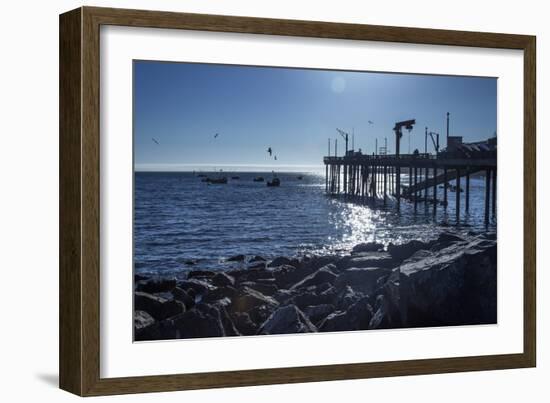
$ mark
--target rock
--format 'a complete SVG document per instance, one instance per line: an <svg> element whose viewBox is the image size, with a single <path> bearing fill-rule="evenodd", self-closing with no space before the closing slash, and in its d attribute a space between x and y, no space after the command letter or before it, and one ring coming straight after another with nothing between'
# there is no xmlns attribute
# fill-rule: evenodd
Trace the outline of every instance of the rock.
<svg viewBox="0 0 550 403"><path fill-rule="evenodd" d="M187 279L191 279L196 278L200 279L209 278L213 277L216 273L212 271L202 270L190 270L187 275Z"/></svg>
<svg viewBox="0 0 550 403"><path fill-rule="evenodd" d="M318 330L305 315L294 305L288 305L277 309L276 309L262 325L257 334L290 334L315 332Z"/></svg>
<svg viewBox="0 0 550 403"><path fill-rule="evenodd" d="M189 289L195 290L194 291L197 296L202 296L211 291L215 290L217 288L205 281L194 278L192 279L186 280L178 282L178 286L183 289L187 291L187 293Z"/></svg>
<svg viewBox="0 0 550 403"><path fill-rule="evenodd" d="M199 309L195 308L192 309L172 318L169 320L176 330L177 338L188 338L211 337L221 337L225 336L225 332L218 310L213 311L205 308Z"/></svg>
<svg viewBox="0 0 550 403"><path fill-rule="evenodd" d="M215 303L211 304L207 304L203 303L197 304L196 309L201 311L208 315L209 315L220 320L224 331L224 336L237 336L241 335L240 333L236 328L226 309L227 301L220 300Z"/></svg>
<svg viewBox="0 0 550 403"><path fill-rule="evenodd" d="M277 267L285 265L292 265L292 260L286 257L278 257L274 259L268 264L268 267Z"/></svg>
<svg viewBox="0 0 550 403"><path fill-rule="evenodd" d="M355 291L352 287L348 285L337 295L337 300L336 305L338 309L343 311L347 310L349 306L353 305L355 303L364 296L363 294Z"/></svg>
<svg viewBox="0 0 550 403"><path fill-rule="evenodd" d="M211 283L215 286L217 287L234 286L235 282L235 279L229 275L223 272L219 272L214 275L211 279Z"/></svg>
<svg viewBox="0 0 550 403"><path fill-rule="evenodd" d="M294 296L286 302L297 306L301 309L304 309L308 306L314 305L329 304L333 303L334 295L326 293L317 294L316 292L306 292Z"/></svg>
<svg viewBox="0 0 550 403"><path fill-rule="evenodd" d="M330 314L330 313L334 312L335 308L333 304L320 304L322 305L309 306L304 309L304 313L310 320L313 324L318 324Z"/></svg>
<svg viewBox="0 0 550 403"><path fill-rule="evenodd" d="M185 305L178 301L165 299L157 296L142 292L134 292L134 309L137 310L145 311L158 321L181 313L185 311Z"/></svg>
<svg viewBox="0 0 550 403"><path fill-rule="evenodd" d="M254 256L249 259L249 263L260 262L265 262L267 261L264 257L257 255L255 256Z"/></svg>
<svg viewBox="0 0 550 403"><path fill-rule="evenodd" d="M392 272L390 269L377 267L364 267L360 268L356 267L352 267L345 270L340 274L336 280L335 285L338 289L344 289L347 285L351 286L354 290L362 292L366 294L371 294L377 287L377 279Z"/></svg>
<svg viewBox="0 0 550 403"><path fill-rule="evenodd" d="M336 264L339 270L343 270L354 267L357 268L376 267L389 268L393 268L396 263L395 259L387 252L363 252L353 255L342 258L338 260Z"/></svg>
<svg viewBox="0 0 550 403"><path fill-rule="evenodd" d="M151 294L163 292L168 292L172 290L176 285L176 280L174 279L154 278L156 279L151 279L143 281L137 282L137 291L139 291Z"/></svg>
<svg viewBox="0 0 550 403"><path fill-rule="evenodd" d="M246 281L256 281L262 279L272 279L274 278L272 270L268 270L264 267L257 267L255 268L250 268L246 271L245 276Z"/></svg>
<svg viewBox="0 0 550 403"><path fill-rule="evenodd" d="M266 267L266 262L264 261L255 261L257 262L252 262L248 264L248 268L251 269L265 269Z"/></svg>
<svg viewBox="0 0 550 403"><path fill-rule="evenodd" d="M384 249L384 245L379 243L373 242L369 242L365 243L361 243L357 245L354 246L352 250L352 254L355 254L363 252L376 252L381 251Z"/></svg>
<svg viewBox="0 0 550 403"><path fill-rule="evenodd" d="M138 333L149 326L153 325L155 322L155 320L151 315L144 311L139 310L135 310L134 313L134 328L136 333Z"/></svg>
<svg viewBox="0 0 550 403"><path fill-rule="evenodd" d="M282 304L287 301L295 295L296 295L296 293L289 290L283 289L278 289L278 290L273 296L273 298L279 302L281 304Z"/></svg>
<svg viewBox="0 0 550 403"><path fill-rule="evenodd" d="M496 323L497 281L497 241L478 237L462 242L455 242L440 251L422 251L415 254L400 266L401 276L406 280L406 284L401 284L402 293L406 292L407 297L406 310L408 326L439 326Z"/></svg>
<svg viewBox="0 0 550 403"><path fill-rule="evenodd" d="M140 329L135 329L134 336L135 342L144 341L165 340L178 338L177 332L169 318L168 320L156 321L152 324L148 326L144 327Z"/></svg>
<svg viewBox="0 0 550 403"><path fill-rule="evenodd" d="M239 332L243 335L254 335L257 333L258 327L251 319L248 313L244 312L237 312L232 315L234 325Z"/></svg>
<svg viewBox="0 0 550 403"><path fill-rule="evenodd" d="M245 259L245 255L241 254L240 254L229 257L229 258L226 259L227 262L243 262Z"/></svg>
<svg viewBox="0 0 550 403"><path fill-rule="evenodd" d="M237 289L231 286L224 287L219 287L214 290L210 291L202 298L202 302L210 303L224 298L228 298L231 300L235 299L240 293Z"/></svg>
<svg viewBox="0 0 550 403"><path fill-rule="evenodd" d="M265 305L273 308L280 304L273 298L265 295L251 288L245 286L241 291L240 295L235 298L231 307L232 312L247 312L251 311L254 307Z"/></svg>
<svg viewBox="0 0 550 403"><path fill-rule="evenodd" d="M199 262L198 261L197 259L186 259L185 261L184 259L184 264L189 265L195 265Z"/></svg>
<svg viewBox="0 0 550 403"><path fill-rule="evenodd" d="M187 310L193 307L195 303L195 299L186 291L179 287L175 287L172 291L173 298L177 301L178 301L182 302L185 306Z"/></svg>
<svg viewBox="0 0 550 403"><path fill-rule="evenodd" d="M390 243L387 248L388 252L395 260L400 262L408 258L418 251L424 249L429 249L430 245L418 240L413 240L403 244L395 245Z"/></svg>
<svg viewBox="0 0 550 403"><path fill-rule="evenodd" d="M327 316L325 320L320 324L319 329L322 332L344 331L359 330L364 330L368 329L373 315L372 308L368 301L368 297L363 297L351 306L345 311L338 311Z"/></svg>
<svg viewBox="0 0 550 403"><path fill-rule="evenodd" d="M369 329L390 329L402 327L401 314L398 307L393 303L384 295L378 295L376 298L375 312L370 321L369 325Z"/></svg>
<svg viewBox="0 0 550 403"><path fill-rule="evenodd" d="M332 284L336 280L337 276L333 271L336 267L332 264L323 267L306 277L291 287L291 290L303 288L313 285L317 286L328 282L328 283Z"/></svg>
<svg viewBox="0 0 550 403"><path fill-rule="evenodd" d="M241 282L241 286L245 286L253 289L267 296L273 296L278 290L277 286L274 284L269 284L258 282L247 281L242 283Z"/></svg>

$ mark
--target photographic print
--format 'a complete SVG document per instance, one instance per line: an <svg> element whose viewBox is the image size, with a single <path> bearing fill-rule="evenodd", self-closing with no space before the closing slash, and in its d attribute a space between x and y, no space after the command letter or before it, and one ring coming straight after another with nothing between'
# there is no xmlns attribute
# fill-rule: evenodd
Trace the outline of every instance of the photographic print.
<svg viewBox="0 0 550 403"><path fill-rule="evenodd" d="M497 324L497 78L456 76L133 60L134 193L133 197L134 341L222 337L257 336L447 326Z"/></svg>

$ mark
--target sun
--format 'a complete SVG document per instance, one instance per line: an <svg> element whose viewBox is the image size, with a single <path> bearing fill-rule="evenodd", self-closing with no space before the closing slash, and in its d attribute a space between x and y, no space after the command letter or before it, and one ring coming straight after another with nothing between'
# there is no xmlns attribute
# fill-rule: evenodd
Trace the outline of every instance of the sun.
<svg viewBox="0 0 550 403"><path fill-rule="evenodd" d="M346 82L344 78L340 76L337 76L332 79L331 86L332 91L336 93L341 93L345 90L346 86Z"/></svg>

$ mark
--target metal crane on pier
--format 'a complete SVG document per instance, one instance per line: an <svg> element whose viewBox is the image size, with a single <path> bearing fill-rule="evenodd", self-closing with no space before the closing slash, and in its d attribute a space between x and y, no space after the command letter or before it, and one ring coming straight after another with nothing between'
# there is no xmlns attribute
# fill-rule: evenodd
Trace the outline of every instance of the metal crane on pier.
<svg viewBox="0 0 550 403"><path fill-rule="evenodd" d="M345 142L345 154L347 157L348 151L348 146L349 134L346 132L338 128L336 128L336 131L344 138Z"/></svg>
<svg viewBox="0 0 550 403"><path fill-rule="evenodd" d="M395 133L396 137L396 151L395 153L397 157L400 153L400 141L403 135L402 130L403 128L407 129L410 134L411 130L412 132L413 126L416 122L414 118L409 120L398 122L396 123L393 129Z"/></svg>

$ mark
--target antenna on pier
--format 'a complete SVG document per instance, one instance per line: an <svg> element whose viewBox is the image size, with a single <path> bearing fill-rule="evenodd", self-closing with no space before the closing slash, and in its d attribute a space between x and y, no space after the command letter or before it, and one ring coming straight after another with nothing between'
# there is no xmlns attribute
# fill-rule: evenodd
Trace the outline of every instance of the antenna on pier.
<svg viewBox="0 0 550 403"><path fill-rule="evenodd" d="M331 154L331 140L332 139L328 138L328 155L330 158Z"/></svg>
<svg viewBox="0 0 550 403"><path fill-rule="evenodd" d="M375 142L375 155L378 155L378 140L376 137Z"/></svg>
<svg viewBox="0 0 550 403"><path fill-rule="evenodd" d="M355 150L354 143L354 128L352 128L352 150Z"/></svg>
<svg viewBox="0 0 550 403"><path fill-rule="evenodd" d="M335 139L335 157L337 157L337 139Z"/></svg>
<svg viewBox="0 0 550 403"><path fill-rule="evenodd" d="M348 153L348 146L349 134L346 132L338 128L336 128L337 132L344 138L345 142L345 155L349 154Z"/></svg>

